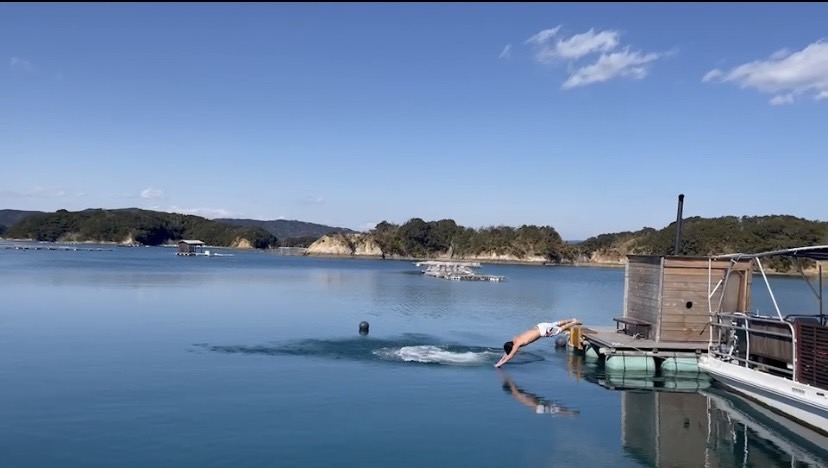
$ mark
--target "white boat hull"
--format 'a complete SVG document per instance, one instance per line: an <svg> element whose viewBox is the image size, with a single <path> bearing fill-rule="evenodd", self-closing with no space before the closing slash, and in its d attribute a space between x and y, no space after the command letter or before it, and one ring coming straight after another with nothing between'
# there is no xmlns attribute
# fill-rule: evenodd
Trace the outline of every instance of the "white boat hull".
<svg viewBox="0 0 828 468"><path fill-rule="evenodd" d="M706 356L701 356L698 366L701 370L707 373L715 380L737 392L755 400L775 410L804 425L821 432L828 430L828 391L795 382L788 379L743 367Z"/></svg>

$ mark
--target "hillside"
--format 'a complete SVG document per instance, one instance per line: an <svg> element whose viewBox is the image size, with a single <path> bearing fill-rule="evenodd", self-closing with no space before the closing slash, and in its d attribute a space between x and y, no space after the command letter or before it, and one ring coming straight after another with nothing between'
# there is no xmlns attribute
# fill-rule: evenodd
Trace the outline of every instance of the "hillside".
<svg viewBox="0 0 828 468"><path fill-rule="evenodd" d="M25 218L26 217L35 214L44 213L39 211L32 211L9 209L0 209L0 236L3 233L4 229L9 227Z"/></svg>
<svg viewBox="0 0 828 468"><path fill-rule="evenodd" d="M256 227L261 228L280 239L291 239L311 237L315 240L325 235L337 232L340 233L352 233L356 232L350 229L294 220L286 220L282 219L272 220L262 220L231 218L219 218L213 220L215 221L242 227Z"/></svg>
<svg viewBox="0 0 828 468"><path fill-rule="evenodd" d="M805 219L787 215L770 215L749 217L728 216L713 218L690 217L682 221L681 255L711 255L738 252L757 252L813 245L828 244L828 222ZM675 242L675 221L662 229L646 228L633 232L622 232L602 234L588 239L576 246L580 252L594 262L601 263L621 260L628 254L672 254ZM789 266L777 259L773 265L778 270L787 270Z"/></svg>
<svg viewBox="0 0 828 468"><path fill-rule="evenodd" d="M443 258L494 261L523 261L535 263L569 263L575 260L578 252L574 246L566 245L552 226L535 226L525 225L518 228L500 226L475 229L458 225L451 219L428 221L418 218L413 218L400 226L383 221L367 234L339 234L324 236L309 247L308 253L312 255L357 255L400 258Z"/></svg>
<svg viewBox="0 0 828 468"><path fill-rule="evenodd" d="M430 258L561 264L570 263L623 264L627 254L672 254L675 237L675 222L661 229L647 228L638 231L601 234L577 243L563 241L554 228L549 226L525 226L518 227L500 226L477 229L460 226L450 219L427 222L419 218L414 218L401 225L383 222L367 234L343 234L327 235L310 245L308 255L342 255L391 258ZM703 218L699 217L684 218L682 227L681 255L711 255L736 252L755 252L812 245L828 244L828 223L783 215L772 216ZM776 272L790 271L791 264L781 259L774 259L767 265Z"/></svg>
<svg viewBox="0 0 828 468"><path fill-rule="evenodd" d="M158 245L182 239L199 239L212 246L266 248L278 245L278 238L260 228L233 226L196 216L146 210L134 208L108 210L102 209L90 209L74 212L62 210L52 213L39 213L26 216L20 221L7 228L5 235L8 238L48 241L102 242L111 243Z"/></svg>
<svg viewBox="0 0 828 468"><path fill-rule="evenodd" d="M230 218L220 218L213 221L238 227L260 228L279 239L279 245L286 246L295 246L306 247L324 235L337 232L342 233L355 233L350 229L294 220L261 220ZM47 212L4 209L0 211L0 236L4 235L4 231L29 216L37 214L43 214ZM120 208L107 210L113 213L136 213L142 211L149 211L136 208ZM95 209L88 209L78 212L81 213L95 211Z"/></svg>

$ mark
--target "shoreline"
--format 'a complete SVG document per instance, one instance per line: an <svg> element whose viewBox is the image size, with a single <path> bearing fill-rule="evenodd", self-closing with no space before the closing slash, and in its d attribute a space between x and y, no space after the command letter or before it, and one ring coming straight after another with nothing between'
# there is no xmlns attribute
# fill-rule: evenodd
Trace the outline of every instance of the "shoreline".
<svg viewBox="0 0 828 468"><path fill-rule="evenodd" d="M95 241L91 240L81 241L40 241L32 239L26 239L6 238L0 237L0 243L15 243L19 242L23 243L42 244L65 245L99 245L114 246L128 248L156 247L167 248L173 248L177 247L177 243L167 243L155 245L150 245L135 243L129 243L113 241ZM252 250L271 250L270 248L266 249L261 249L238 247L205 244L203 248L215 248L241 250L247 251Z"/></svg>
<svg viewBox="0 0 828 468"><path fill-rule="evenodd" d="M415 262L435 261L454 262L473 262L482 264L544 267L598 268L609 269L622 269L626 268L626 263L610 262L590 262L558 263L542 262L523 260L494 260L487 258L468 258L460 259L430 258L402 257L384 257L373 255L329 254L305 254L296 256L329 259L353 259L376 260L380 261L385 260ZM785 277L801 277L799 271L778 272L765 267L766 276ZM815 272L806 272L806 276L810 278L819 276ZM828 269L823 269L823 277L828 277ZM754 271L754 275L762 275L758 271Z"/></svg>
<svg viewBox="0 0 828 468"><path fill-rule="evenodd" d="M392 256L384 257L377 255L332 254L307 253L300 255L291 256L338 259L392 260L414 262L434 261L457 262L474 262L482 264L545 267L603 268L608 269L622 269L626 267L626 262L589 262L555 263L540 261L513 259L493 259L489 257L453 258L427 258ZM150 247L171 248L177 244L162 244L154 246L127 244L111 241L59 241L55 242L45 241L38 241L30 239L13 239L0 237L0 243L6 243L23 242L41 244L66 245L98 245L117 246L127 248ZM261 249L224 246L206 246L204 247L244 251L260 251L264 253L271 253L277 251L278 247L273 247ZM801 277L799 271L778 272L766 268L765 272L768 276L783 277ZM806 272L807 277L818 277L817 272ZM828 277L828 269L823 269L823 277ZM753 274L760 274L755 270Z"/></svg>

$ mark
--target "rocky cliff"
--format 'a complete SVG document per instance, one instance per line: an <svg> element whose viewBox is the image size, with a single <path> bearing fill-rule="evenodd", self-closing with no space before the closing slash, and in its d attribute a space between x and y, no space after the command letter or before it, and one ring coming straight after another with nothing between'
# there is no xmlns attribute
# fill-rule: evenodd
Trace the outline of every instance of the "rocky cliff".
<svg viewBox="0 0 828 468"><path fill-rule="evenodd" d="M308 247L307 255L352 256L380 257L384 254L374 238L367 234L340 234L336 234L323 236Z"/></svg>
<svg viewBox="0 0 828 468"><path fill-rule="evenodd" d="M307 251L307 255L336 256L383 257L383 252L380 246L370 234L336 234L324 236L309 246ZM548 260L542 256L533 255L524 257L518 257L514 255L487 252L472 256L463 256L448 254L433 257L438 260L462 260L486 262L519 262L544 264Z"/></svg>
<svg viewBox="0 0 828 468"><path fill-rule="evenodd" d="M254 247L250 240L241 237L237 237L231 244L231 248L240 249L253 249Z"/></svg>

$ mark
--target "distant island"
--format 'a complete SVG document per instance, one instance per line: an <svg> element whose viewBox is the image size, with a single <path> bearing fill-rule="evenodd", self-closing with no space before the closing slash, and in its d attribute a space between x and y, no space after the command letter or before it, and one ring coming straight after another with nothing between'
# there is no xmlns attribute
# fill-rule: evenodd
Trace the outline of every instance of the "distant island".
<svg viewBox="0 0 828 468"><path fill-rule="evenodd" d="M307 246L325 234L341 231L347 233L354 231L298 221L281 220L262 222L251 220L211 220L197 216L130 208L117 209L90 209L74 212L59 210L53 213L12 210L0 210L0 235L7 238L54 242L93 242L129 245L159 245L184 239L197 239L214 246L263 249L284 246Z"/></svg>
<svg viewBox="0 0 828 468"><path fill-rule="evenodd" d="M662 255L673 255L675 239L675 221L660 229L646 227L642 230L602 234L577 243L565 242L553 227L525 225L518 228L503 226L474 229L460 226L450 219L426 222L417 217L399 226L384 221L367 233L327 235L309 246L308 255L337 255L370 256L385 258L427 258L498 262L552 264L623 265L627 254ZM703 256L737 252L755 252L822 244L828 244L828 223L783 215L748 217L729 216L713 218L690 217L682 220L680 255ZM768 266L775 272L788 272L792 266L783 259L773 259Z"/></svg>
<svg viewBox="0 0 828 468"><path fill-rule="evenodd" d="M646 227L640 230L601 234L579 242L565 242L554 227L529 225L474 228L461 226L451 219L432 221L413 218L399 225L384 221L368 232L356 232L350 229L292 220L208 219L197 216L130 208L118 209L90 209L74 212L59 210L52 213L0 209L0 237L58 242L63 241L158 245L187 238L201 240L210 245L243 248L301 247L306 255L404 259L435 259L563 265L623 265L627 254L669 255L673 253L675 238L675 221L660 229ZM691 217L683 219L680 254L703 256L735 252L754 252L828 243L828 223L785 215L748 217L727 216L714 218ZM790 271L791 265L776 259L770 266L775 272Z"/></svg>

